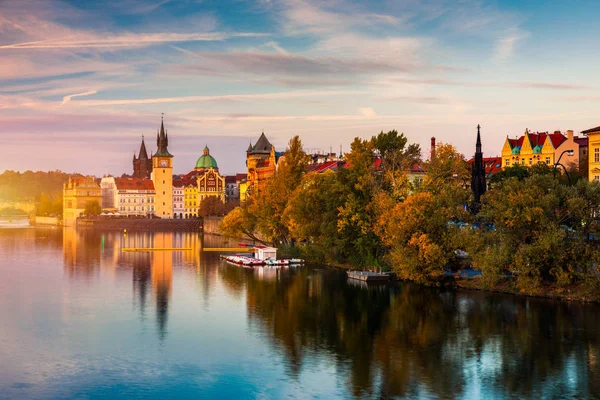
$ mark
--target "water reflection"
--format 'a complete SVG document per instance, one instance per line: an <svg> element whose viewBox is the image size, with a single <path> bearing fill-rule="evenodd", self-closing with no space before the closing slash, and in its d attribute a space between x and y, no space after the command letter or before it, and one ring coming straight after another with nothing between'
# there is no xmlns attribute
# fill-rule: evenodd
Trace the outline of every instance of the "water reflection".
<svg viewBox="0 0 600 400"><path fill-rule="evenodd" d="M150 397L161 397L155 382L177 382L189 397L210 387L215 396L227 392L232 398L243 392L248 397L268 397L305 396L375 398L561 398L568 397L591 398L600 396L600 311L596 305L571 304L477 292L455 292L402 284L369 286L361 282L348 282L343 271L306 267L282 269L245 269L222 262L216 253L202 252L202 247L233 246L219 238L186 233L128 233L64 230L0 230L0 286L6 297L0 308L0 317L7 323L0 331L2 341L44 356L44 371L55 357L59 366L85 355L78 368L72 368L73 381L79 380L89 362L96 360L88 376L95 376L97 370L110 371L108 379L116 387L142 387ZM27 381L33 372L16 351L0 346L0 369L21 368L7 379L0 373L0 389L6 389L9 397L50 397L15 391L11 384ZM54 384L62 389L56 397L73 397L73 393L58 372L49 372L49 381L40 386L44 391ZM122 247L190 248L186 251L123 252ZM206 375L198 386L191 386L201 372ZM98 382L83 379L87 390ZM58 273L52 269L54 256L58 261ZM63 358L54 351L63 347ZM140 369L136 375L123 372ZM25 264L25 255L34 262Z"/></svg>
<svg viewBox="0 0 600 400"><path fill-rule="evenodd" d="M344 282L343 273L303 269L281 273L277 279L258 279L242 270L227 267L223 277L231 291L246 290L249 320L288 360L287 375L294 380L317 359L326 355L330 358L354 397L407 397L428 396L445 398L468 397L492 397L585 396L598 395L598 311L594 306L577 305L483 293L443 291L402 284L390 289L385 286L368 287Z"/></svg>

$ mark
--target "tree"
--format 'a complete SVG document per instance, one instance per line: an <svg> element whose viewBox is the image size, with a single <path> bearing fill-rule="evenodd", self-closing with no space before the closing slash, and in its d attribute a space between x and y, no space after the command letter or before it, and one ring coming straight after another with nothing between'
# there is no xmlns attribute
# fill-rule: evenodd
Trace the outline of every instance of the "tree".
<svg viewBox="0 0 600 400"><path fill-rule="evenodd" d="M389 185L392 189L404 183L402 179L405 171L410 170L411 166L420 161L421 152L419 144L411 144L407 146L408 139L402 134L398 135L397 130L393 130L386 133L382 132L375 136L371 139L375 153L381 158L381 165L384 171L384 185Z"/></svg>
<svg viewBox="0 0 600 400"><path fill-rule="evenodd" d="M236 207L231 203L226 203L222 201L219 197L213 196L208 196L200 202L198 210L198 215L202 217L213 216L222 216L226 214L230 211Z"/></svg>
<svg viewBox="0 0 600 400"><path fill-rule="evenodd" d="M309 158L303 149L302 144L298 136L294 136L289 142L286 153L280 158L275 176L267 182L264 189L255 194L252 201L247 208L248 213L254 216L256 230L262 237L276 245L280 243L289 243L291 239L289 230L285 223L283 214L294 191L300 184L305 173Z"/></svg>
<svg viewBox="0 0 600 400"><path fill-rule="evenodd" d="M337 262L345 262L343 241L340 237L337 227L338 215L338 209L343 205L343 201L348 192L346 188L339 184L336 173L332 172L327 172L322 174L315 173L305 175L301 183L292 194L284 213L284 219L292 238L297 241L303 242L308 246L307 251L312 251L313 257L323 261L331 260Z"/></svg>
<svg viewBox="0 0 600 400"><path fill-rule="evenodd" d="M385 249L380 239L375 233L374 227L375 221L375 208L372 201L377 191L375 172L373 168L374 155L372 142L355 138L351 145L351 152L347 154L347 161L346 168L339 172L340 184L346 187L348 191L343 204L339 209L338 220L338 233L343 239L345 243L345 251L351 264L361 266L382 266Z"/></svg>
<svg viewBox="0 0 600 400"><path fill-rule="evenodd" d="M89 216L97 216L101 214L102 212L102 208L100 204L97 200L92 200L94 201L88 201L85 203L84 210L84 215Z"/></svg>
<svg viewBox="0 0 600 400"><path fill-rule="evenodd" d="M464 186L468 182L470 182L471 174L470 167L461 153L457 151L455 147L449 144L440 143L436 146L435 153L435 157L428 162L426 166L427 174L426 181L435 182L450 181L454 181Z"/></svg>
<svg viewBox="0 0 600 400"><path fill-rule="evenodd" d="M256 218L248 209L248 203L252 201L250 199L249 201L235 208L224 217L219 226L219 230L224 236L236 238L242 238L246 237L266 244L265 241L260 238L256 226Z"/></svg>

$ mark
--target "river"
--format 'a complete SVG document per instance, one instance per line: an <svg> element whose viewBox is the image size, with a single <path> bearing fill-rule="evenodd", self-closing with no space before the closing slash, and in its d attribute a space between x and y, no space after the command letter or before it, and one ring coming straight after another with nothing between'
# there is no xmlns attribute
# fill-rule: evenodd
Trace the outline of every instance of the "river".
<svg viewBox="0 0 600 400"><path fill-rule="evenodd" d="M222 262L217 253L203 252L201 247L235 245L210 236L203 241L194 233L105 233L54 228L0 229L0 399L37 398L85 398L96 399L135 398L449 398L591 398L600 396L600 308L596 305L570 303L489 293L432 289L406 284L367 286L348 281L342 271L311 266L280 270L245 269ZM183 247L193 250L177 252L131 253L120 251L124 247Z"/></svg>

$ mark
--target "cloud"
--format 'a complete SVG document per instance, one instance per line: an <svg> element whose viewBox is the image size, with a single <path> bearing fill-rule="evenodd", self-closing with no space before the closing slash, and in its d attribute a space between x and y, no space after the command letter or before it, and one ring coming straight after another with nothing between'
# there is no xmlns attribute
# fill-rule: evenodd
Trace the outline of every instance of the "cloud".
<svg viewBox="0 0 600 400"><path fill-rule="evenodd" d="M80 97L85 96L92 95L97 93L97 90L90 90L85 92L74 94L68 95L63 97L63 99L61 105L63 105L71 101L72 98L76 97Z"/></svg>
<svg viewBox="0 0 600 400"><path fill-rule="evenodd" d="M208 33L159 33L137 34L126 34L111 36L93 36L89 37L45 40L4 45L0 46L0 49L57 49L80 48L116 48L129 47L127 48L142 47L163 43L182 42L207 41L223 41L231 38L248 37L259 37L269 35L264 33L240 32L236 33L214 32Z"/></svg>
<svg viewBox="0 0 600 400"><path fill-rule="evenodd" d="M497 40L494 51L493 56L493 60L501 62L508 60L513 54L519 42L527 38L529 35L528 33L519 29L515 29L515 30L507 35Z"/></svg>
<svg viewBox="0 0 600 400"><path fill-rule="evenodd" d="M252 100L276 100L304 98L351 95L361 94L361 91L295 91L293 92L259 93L255 94L240 94L207 96L188 96L160 98L132 99L104 100L94 100L72 101L70 105L87 106L130 105L168 103L197 102L239 101Z"/></svg>
<svg viewBox="0 0 600 400"><path fill-rule="evenodd" d="M372 118L376 117L376 112L370 107L365 107L363 108L359 108L358 111L361 115L368 118Z"/></svg>
<svg viewBox="0 0 600 400"><path fill-rule="evenodd" d="M454 102L449 99L441 97L431 96L390 96L388 97L382 97L377 100L395 102L417 103L422 104L449 104Z"/></svg>
<svg viewBox="0 0 600 400"><path fill-rule="evenodd" d="M418 85L451 86L478 87L507 87L528 89L551 90L591 90L596 87L587 85L569 83L553 82L537 82L533 81L527 82L496 82L474 81L463 81L440 78L389 78L383 81L374 83L382 85L388 85L392 82Z"/></svg>

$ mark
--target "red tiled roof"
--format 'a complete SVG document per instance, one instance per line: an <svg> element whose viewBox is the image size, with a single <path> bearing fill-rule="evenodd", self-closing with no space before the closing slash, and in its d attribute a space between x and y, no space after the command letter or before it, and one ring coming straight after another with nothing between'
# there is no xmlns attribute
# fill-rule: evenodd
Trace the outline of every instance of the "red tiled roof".
<svg viewBox="0 0 600 400"><path fill-rule="evenodd" d="M588 138L586 137L575 137L574 140L580 147L587 147L588 145Z"/></svg>
<svg viewBox="0 0 600 400"><path fill-rule="evenodd" d="M411 167L411 172L416 173L426 173L426 172L419 163L414 163Z"/></svg>
<svg viewBox="0 0 600 400"><path fill-rule="evenodd" d="M598 127L591 128L583 131L581 133L585 134L597 132L600 132L600 126L596 126Z"/></svg>
<svg viewBox="0 0 600 400"><path fill-rule="evenodd" d="M240 181L247 178L247 173L238 173L235 175L236 181Z"/></svg>
<svg viewBox="0 0 600 400"><path fill-rule="evenodd" d="M560 132L555 132L553 133L548 135L555 149L559 147L562 143L566 141L568 139Z"/></svg>
<svg viewBox="0 0 600 400"><path fill-rule="evenodd" d="M483 160L485 170L487 175L493 175L501 171L502 167L502 158L500 157L484 157ZM471 164L474 162L474 157L467 161Z"/></svg>
<svg viewBox="0 0 600 400"><path fill-rule="evenodd" d="M154 186L153 181L149 179L133 178L115 178L115 184L117 189L122 189L145 190L154 190Z"/></svg>
<svg viewBox="0 0 600 400"><path fill-rule="evenodd" d="M236 176L234 175L228 175L226 176L225 177L225 182L228 183L236 183Z"/></svg>

